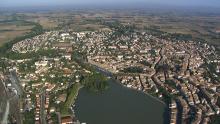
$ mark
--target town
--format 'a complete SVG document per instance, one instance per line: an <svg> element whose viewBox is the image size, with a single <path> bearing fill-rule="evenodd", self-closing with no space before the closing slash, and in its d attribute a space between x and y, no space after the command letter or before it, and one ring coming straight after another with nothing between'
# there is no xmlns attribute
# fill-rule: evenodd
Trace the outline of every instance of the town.
<svg viewBox="0 0 220 124"><path fill-rule="evenodd" d="M128 26L121 25L116 28L102 29L95 31L86 31L78 32L59 30L46 32L43 34L15 43L11 49L13 55L3 58L5 66L0 69L7 70L8 73L1 73L1 80L12 97L12 101L16 101L17 110L26 118L32 116L32 120L25 120L27 123L44 124L60 123L65 124L73 123L78 124L80 120L74 115L74 100L77 96L78 91L82 87L81 82L82 79L93 72L79 63L89 63L92 66L96 66L105 70L113 74L113 78L119 81L123 86L149 94L165 103L168 108L170 124L186 123L201 124L208 124L212 116L220 114L220 61L218 53L214 47L206 43L188 40L175 40L171 38L166 38L159 36L155 36L147 32L135 30ZM14 115L13 121L22 121L21 116ZM24 98L24 103L19 100ZM80 56L80 62L76 61Z"/></svg>

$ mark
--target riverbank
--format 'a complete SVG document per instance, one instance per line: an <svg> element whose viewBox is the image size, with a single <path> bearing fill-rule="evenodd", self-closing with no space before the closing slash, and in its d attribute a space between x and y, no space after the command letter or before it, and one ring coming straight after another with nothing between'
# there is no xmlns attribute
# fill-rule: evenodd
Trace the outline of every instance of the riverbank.
<svg viewBox="0 0 220 124"><path fill-rule="evenodd" d="M69 89L67 98L65 102L63 107L61 109L61 116L65 116L72 115L71 110L70 112L71 104L72 106L75 102L76 97L77 98L79 91L83 86L82 86L78 83L74 84L73 85L70 89Z"/></svg>
<svg viewBox="0 0 220 124"><path fill-rule="evenodd" d="M143 93L143 94L147 95L153 99L156 100L161 103L165 105L166 105L166 103L157 97L155 97L152 95L146 92L138 90L125 86L126 85L121 84L119 80L113 79L114 80L118 83L124 87L130 89L128 90L133 90L139 92L139 93Z"/></svg>
<svg viewBox="0 0 220 124"><path fill-rule="evenodd" d="M141 93L143 93L151 97L161 103L165 105L166 105L166 103L157 97L155 97L152 95L146 92L142 91L127 87L120 82L120 81L115 78L113 73L107 70L102 68L95 64L95 65L91 63L88 63L93 66L97 69L97 71L103 74L108 77L112 78L111 79L115 80L115 82L119 83L121 85L126 88L130 89L131 90L137 91Z"/></svg>
<svg viewBox="0 0 220 124"><path fill-rule="evenodd" d="M108 81L109 85L109 89L106 90L101 93L93 93L84 88L80 89L79 94L76 100L74 109L76 117L81 121L79 122L86 122L90 124L104 124L102 123L109 124L140 124L144 123L163 124L164 117L163 116L166 106L160 102L159 102L148 95L139 92L135 90L132 90L124 86L117 82L116 83L114 79L109 79Z"/></svg>
<svg viewBox="0 0 220 124"><path fill-rule="evenodd" d="M73 113L79 121L86 122L93 124L92 121L95 124L100 124L95 122L105 122L110 121L107 123L110 123L115 120L115 121L120 120L119 116L125 117L122 115L126 115L126 113L131 113L132 117L130 117L130 121L134 121L135 120L140 122L138 123L149 122L145 120L150 120L150 122L157 122L156 124L162 124L166 118L164 117L164 113L166 110L167 105L161 100L156 97L155 97L148 93L141 91L139 91L135 89L129 88L124 85L118 80L116 80L114 73L110 72L107 70L91 63L83 63L85 64L95 68L94 71L98 72L106 76L107 77L111 77L107 80L110 81L111 87L100 94L96 94L89 92L84 88L80 88L77 92L79 92L75 98L76 100L76 104L74 100L74 104ZM111 114L114 113L119 110L121 114L117 116ZM160 118L160 123L154 118ZM151 111L154 111L154 114L151 114ZM100 116L104 116L102 119L97 117L102 117ZM89 117L92 120L88 120ZM89 113L92 111L94 113ZM109 116L106 118L107 114ZM139 102L136 100L139 99ZM126 96L129 95L131 96ZM81 105L84 104L86 105ZM92 108L90 107L93 106ZM99 109L101 110L96 110ZM104 115L102 114L105 113ZM142 117L145 116L147 117Z"/></svg>

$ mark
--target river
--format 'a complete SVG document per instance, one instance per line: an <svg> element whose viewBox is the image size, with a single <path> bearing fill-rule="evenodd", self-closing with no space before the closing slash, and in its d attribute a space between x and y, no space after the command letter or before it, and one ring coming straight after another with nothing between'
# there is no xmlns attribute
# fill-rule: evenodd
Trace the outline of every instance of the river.
<svg viewBox="0 0 220 124"><path fill-rule="evenodd" d="M77 98L75 104L75 113L76 117L81 121L79 122L85 122L88 124L163 124L164 120L164 117L165 105L156 99L148 95L141 92L129 89L123 86L113 79L110 79L109 82L110 88L102 93L92 93L83 88L80 90Z"/></svg>

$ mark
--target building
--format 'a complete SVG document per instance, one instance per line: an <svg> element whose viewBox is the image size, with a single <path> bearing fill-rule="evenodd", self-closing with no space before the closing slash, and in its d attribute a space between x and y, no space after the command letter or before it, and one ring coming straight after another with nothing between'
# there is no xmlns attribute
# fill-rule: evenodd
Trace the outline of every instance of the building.
<svg viewBox="0 0 220 124"><path fill-rule="evenodd" d="M73 118L70 116L64 116L66 117L62 117L61 120L61 124L73 124Z"/></svg>

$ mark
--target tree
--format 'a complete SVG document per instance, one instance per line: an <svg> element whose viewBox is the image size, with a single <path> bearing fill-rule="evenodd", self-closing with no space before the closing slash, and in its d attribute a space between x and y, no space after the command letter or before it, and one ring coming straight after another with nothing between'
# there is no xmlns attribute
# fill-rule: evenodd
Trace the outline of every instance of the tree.
<svg viewBox="0 0 220 124"><path fill-rule="evenodd" d="M89 76L84 78L82 82L85 88L86 88L91 91L95 92L99 92L104 90L108 88L107 78L103 75L99 73L93 73L93 74Z"/></svg>

